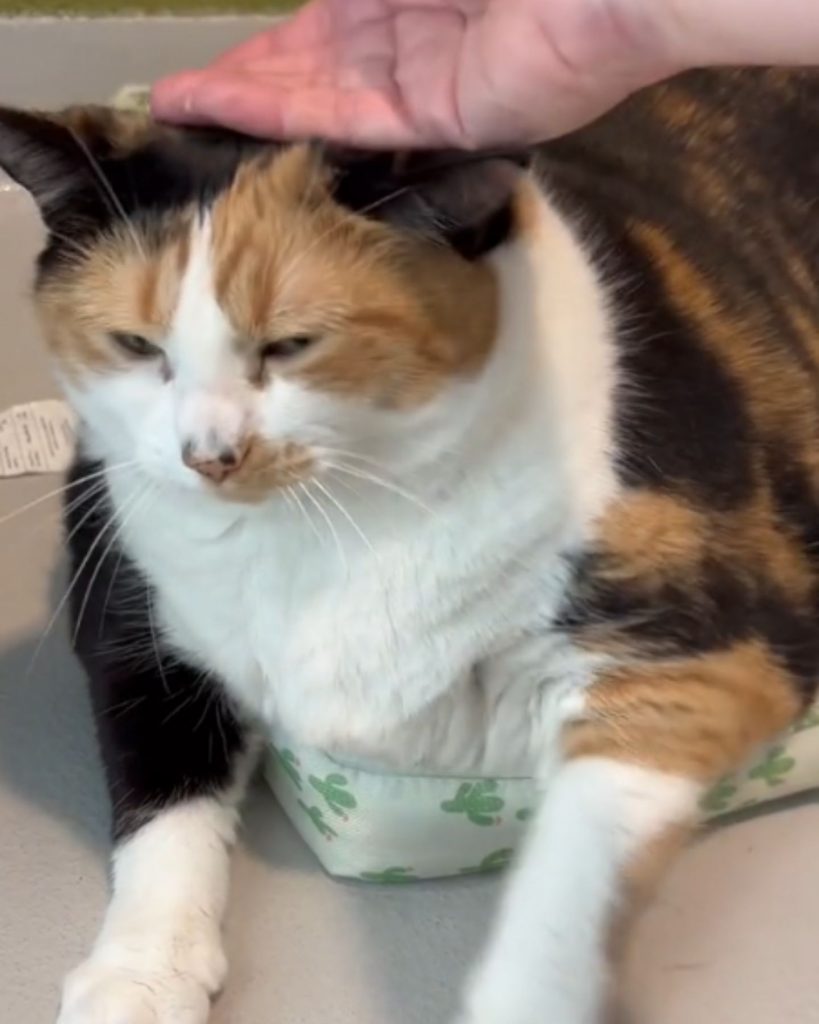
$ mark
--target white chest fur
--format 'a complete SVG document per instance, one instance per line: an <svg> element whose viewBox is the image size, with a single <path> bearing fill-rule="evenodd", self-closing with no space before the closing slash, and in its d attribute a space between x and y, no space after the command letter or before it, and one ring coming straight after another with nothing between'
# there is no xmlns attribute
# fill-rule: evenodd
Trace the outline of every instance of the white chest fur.
<svg viewBox="0 0 819 1024"><path fill-rule="evenodd" d="M420 512L407 516L397 537L371 530L372 552L343 520L334 523L338 544L315 521L322 543L288 505L208 533L178 506L157 501L148 512L151 522L136 523L129 545L157 584L156 625L186 656L223 679L242 704L265 721L275 722L306 743L373 756L397 755L406 768L419 761L474 759L483 748L484 708L501 663L545 635L564 588L567 567L558 554L568 538L562 521L546 526L542 508L526 506L526 497L500 488L491 502L444 510L435 518ZM532 682L517 672L505 683ZM407 732L400 750L394 748L401 732ZM514 521L510 521L509 500L517 507ZM430 731L431 717L440 726Z"/></svg>
<svg viewBox="0 0 819 1024"><path fill-rule="evenodd" d="M248 710L307 743L342 752L385 759L408 771L420 764L445 770L529 771L544 734L571 711L592 667L588 659L551 633L551 623L563 597L569 571L566 556L582 546L596 517L617 492L610 460L610 410L615 371L605 307L596 280L574 239L544 203L539 228L498 258L503 310L500 337L493 360L470 400L486 402L483 437L438 469L446 481L411 480L406 488L423 497L424 509L396 494L372 489L343 498L349 517L326 502L309 512L311 523L283 500L252 511L232 509L198 495L159 492L124 524L125 544L157 588L156 626L204 671L214 671ZM121 485L111 478L115 502L124 502Z"/></svg>

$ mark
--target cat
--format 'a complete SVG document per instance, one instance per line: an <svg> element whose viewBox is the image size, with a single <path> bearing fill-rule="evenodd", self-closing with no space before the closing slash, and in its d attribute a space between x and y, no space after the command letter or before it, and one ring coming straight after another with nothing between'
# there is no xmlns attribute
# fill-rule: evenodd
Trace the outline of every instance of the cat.
<svg viewBox="0 0 819 1024"><path fill-rule="evenodd" d="M82 423L65 505L74 644L87 673L113 808L113 898L90 958L66 979L58 1024L203 1024L227 974L220 929L241 797L271 722L305 744L407 770L537 777L542 792L486 948L464 989L459 1024L599 1024L605 1015L626 926L692 828L706 787L788 729L815 697L819 672L819 236L815 216L819 160L819 71L698 71L641 93L591 127L526 154L356 153L317 144L269 144L215 131L176 129L94 107L51 115L0 109L0 165L35 196L48 232L36 274L36 304L60 380Z"/></svg>

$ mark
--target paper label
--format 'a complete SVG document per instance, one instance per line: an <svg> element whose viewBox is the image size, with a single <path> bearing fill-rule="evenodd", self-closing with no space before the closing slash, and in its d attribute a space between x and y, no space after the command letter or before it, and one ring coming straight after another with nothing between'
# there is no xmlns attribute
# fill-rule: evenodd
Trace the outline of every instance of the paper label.
<svg viewBox="0 0 819 1024"><path fill-rule="evenodd" d="M61 473L68 469L73 458L76 440L76 417L68 405L60 400L43 400L15 406L0 414L0 477L13 477L38 474Z"/></svg>

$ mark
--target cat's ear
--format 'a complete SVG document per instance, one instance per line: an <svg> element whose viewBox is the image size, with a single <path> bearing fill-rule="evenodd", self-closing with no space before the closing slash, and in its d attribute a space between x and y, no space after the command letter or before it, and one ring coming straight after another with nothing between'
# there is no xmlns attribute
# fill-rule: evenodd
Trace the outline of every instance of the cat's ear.
<svg viewBox="0 0 819 1024"><path fill-rule="evenodd" d="M338 170L334 191L336 201L361 214L390 224L398 228L447 243L469 259L478 259L506 239L512 226L512 202L527 160L523 155L427 153L351 155L335 160Z"/></svg>
<svg viewBox="0 0 819 1024"><path fill-rule="evenodd" d="M36 202L47 226L51 228L63 227L67 215L78 195L99 189L97 161L109 156L116 150L133 144L144 123L138 119L99 107L76 107L57 114L44 114L0 107L0 168L30 193Z"/></svg>
<svg viewBox="0 0 819 1024"><path fill-rule="evenodd" d="M6 108L0 108L0 167L15 181L30 193L38 205L47 224L63 205L68 195L83 183L85 173L79 148L66 127L47 116Z"/></svg>

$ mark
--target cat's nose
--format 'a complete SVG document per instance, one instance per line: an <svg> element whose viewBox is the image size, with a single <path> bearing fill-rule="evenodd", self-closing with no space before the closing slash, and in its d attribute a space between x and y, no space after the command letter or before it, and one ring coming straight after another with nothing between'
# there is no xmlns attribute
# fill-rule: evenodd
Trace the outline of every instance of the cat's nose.
<svg viewBox="0 0 819 1024"><path fill-rule="evenodd" d="M199 447L192 441L187 441L182 447L182 459L184 464L212 482L220 483L240 468L244 461L247 454L248 446L246 441L231 445L222 445L216 454L211 448L206 450Z"/></svg>

